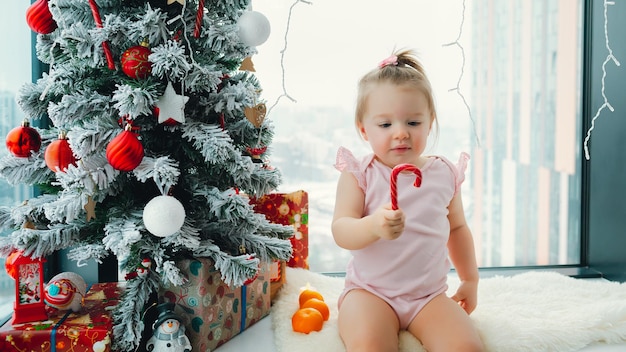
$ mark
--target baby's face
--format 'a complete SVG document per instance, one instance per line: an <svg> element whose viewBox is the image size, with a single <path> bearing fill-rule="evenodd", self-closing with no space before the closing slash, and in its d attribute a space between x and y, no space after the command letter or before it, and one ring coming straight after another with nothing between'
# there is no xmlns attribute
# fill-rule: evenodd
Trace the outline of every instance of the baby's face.
<svg viewBox="0 0 626 352"><path fill-rule="evenodd" d="M381 162L390 167L403 163L408 163L420 166L420 157L427 145L427 140L432 124L431 112L425 94L418 89L404 85L399 86L389 83L382 83L370 89L362 122L359 125L359 129L364 139L370 143L373 151Z"/></svg>

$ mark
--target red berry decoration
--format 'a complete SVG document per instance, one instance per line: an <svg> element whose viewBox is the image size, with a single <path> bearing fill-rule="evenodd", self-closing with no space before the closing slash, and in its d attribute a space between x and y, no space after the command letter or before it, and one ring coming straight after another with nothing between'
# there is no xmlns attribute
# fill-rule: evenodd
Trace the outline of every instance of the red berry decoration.
<svg viewBox="0 0 626 352"><path fill-rule="evenodd" d="M53 18L48 6L48 0L37 0L27 9L26 14L26 19L27 23L32 30L38 33L43 34L48 34L52 32L57 28L57 24Z"/></svg>
<svg viewBox="0 0 626 352"><path fill-rule="evenodd" d="M152 63L148 61L148 57L151 53L149 46L147 41L143 41L140 45L134 46L126 50L121 57L122 71L131 78L136 79L145 79L150 75Z"/></svg>
<svg viewBox="0 0 626 352"><path fill-rule="evenodd" d="M37 130L31 127L28 120L24 120L20 126L13 129L7 134L6 141L6 145L9 151L16 157L29 157L32 152L39 152L41 145L41 138Z"/></svg>
<svg viewBox="0 0 626 352"><path fill-rule="evenodd" d="M124 131L110 141L106 149L106 156L109 163L115 169L122 171L131 171L137 167L142 161L144 154L144 150L142 145L138 138L136 133L132 132L132 124L127 124Z"/></svg>
<svg viewBox="0 0 626 352"><path fill-rule="evenodd" d="M76 159L66 137L66 134L63 130L59 135L58 139L50 143L45 152L44 157L47 166L54 172L60 171L64 172L70 164L76 165Z"/></svg>

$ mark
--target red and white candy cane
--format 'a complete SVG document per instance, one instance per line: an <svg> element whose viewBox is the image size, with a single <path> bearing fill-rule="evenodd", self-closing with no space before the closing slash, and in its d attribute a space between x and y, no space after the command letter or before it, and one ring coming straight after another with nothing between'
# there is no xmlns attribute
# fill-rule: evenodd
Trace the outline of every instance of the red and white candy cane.
<svg viewBox="0 0 626 352"><path fill-rule="evenodd" d="M103 25L97 4L94 0L89 0L89 3L95 23L97 28L103 28ZM102 44L103 50L110 70L114 70L115 66L111 50L107 41L103 41Z"/></svg>
<svg viewBox="0 0 626 352"><path fill-rule="evenodd" d="M199 38L204 14L204 0L199 0L198 10L197 11L195 25L194 32L194 36L195 38Z"/></svg>
<svg viewBox="0 0 626 352"><path fill-rule="evenodd" d="M398 210L397 191L397 178L399 173L403 171L410 171L416 174L416 179L413 186L417 187L421 187L422 175L420 169L415 166L411 164L399 164L392 169L390 182L391 194L391 201L393 210Z"/></svg>

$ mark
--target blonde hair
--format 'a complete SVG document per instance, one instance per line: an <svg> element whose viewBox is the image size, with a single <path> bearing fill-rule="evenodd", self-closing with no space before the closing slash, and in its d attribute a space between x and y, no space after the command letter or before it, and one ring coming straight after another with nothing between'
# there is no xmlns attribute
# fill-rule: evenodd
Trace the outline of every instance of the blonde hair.
<svg viewBox="0 0 626 352"><path fill-rule="evenodd" d="M438 123L431 83L428 78L422 65L412 50L401 50L392 54L389 58L380 63L378 67L365 74L360 80L358 84L358 88L355 113L355 125L358 126L362 121L365 111L367 100L373 87L381 83L391 83L397 85L406 85L414 88L423 93L427 100L429 109L431 113L431 123L435 124L436 131L438 131Z"/></svg>

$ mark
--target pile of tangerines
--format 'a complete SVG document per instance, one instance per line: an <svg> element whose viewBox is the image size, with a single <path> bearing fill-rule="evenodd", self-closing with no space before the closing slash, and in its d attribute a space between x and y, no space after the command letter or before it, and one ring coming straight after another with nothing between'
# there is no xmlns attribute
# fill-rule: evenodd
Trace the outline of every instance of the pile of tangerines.
<svg viewBox="0 0 626 352"><path fill-rule="evenodd" d="M330 312L328 306L324 301L324 297L307 283L307 286L302 289L299 296L299 308L292 317L292 327L295 332L305 333L307 334L313 331L320 331L322 328L325 321L329 319Z"/></svg>

